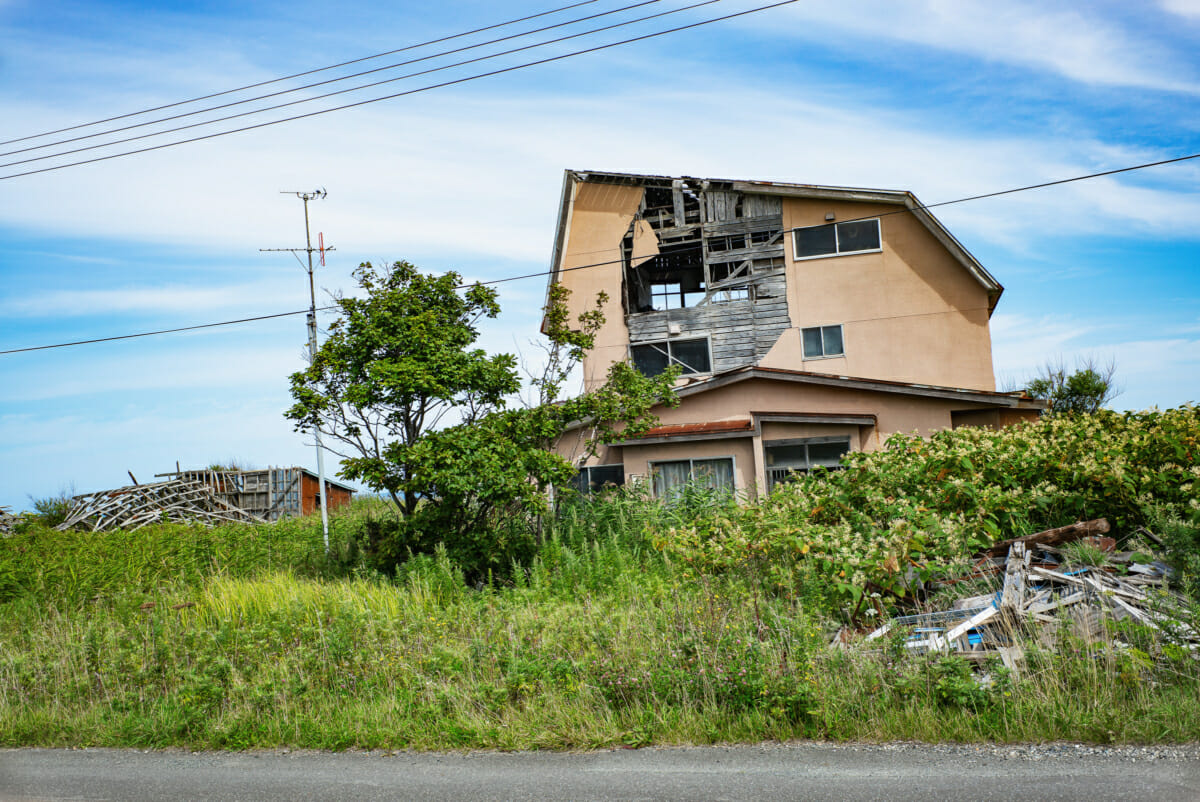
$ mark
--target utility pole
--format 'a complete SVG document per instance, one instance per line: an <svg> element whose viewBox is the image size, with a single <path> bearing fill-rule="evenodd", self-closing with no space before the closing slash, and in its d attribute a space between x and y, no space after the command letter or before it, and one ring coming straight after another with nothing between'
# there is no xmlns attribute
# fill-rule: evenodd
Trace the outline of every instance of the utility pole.
<svg viewBox="0 0 1200 802"><path fill-rule="evenodd" d="M304 208L306 244L304 249L292 248L259 249L263 252L273 252L286 251L294 254L302 249L307 255L307 270L310 292L310 309L307 315L307 322L310 364L314 364L317 348L317 336L313 250L321 250L321 264L324 265L324 253L335 249L323 247L323 235L321 245L318 249L312 247L311 240L308 207L309 200L322 199L328 195L324 188L309 192L295 192L283 191L279 194L293 194L303 200ZM319 496L323 530L325 554L329 554L329 529L327 505L327 491L324 468L324 452L319 425L314 425L312 430L315 439L319 485Z"/></svg>

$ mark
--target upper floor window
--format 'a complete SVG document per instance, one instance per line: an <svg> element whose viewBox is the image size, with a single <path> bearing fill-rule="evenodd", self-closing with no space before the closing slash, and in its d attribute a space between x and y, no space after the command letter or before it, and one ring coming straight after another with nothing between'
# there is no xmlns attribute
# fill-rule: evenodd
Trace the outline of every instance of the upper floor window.
<svg viewBox="0 0 1200 802"><path fill-rule="evenodd" d="M689 290L682 283L650 283L653 311L660 311L683 308L695 305L698 300L704 297L703 284L700 284L696 290Z"/></svg>
<svg viewBox="0 0 1200 802"><path fill-rule="evenodd" d="M805 328L802 329L803 349L804 359L812 359L844 355L843 333L841 325Z"/></svg>
<svg viewBox="0 0 1200 802"><path fill-rule="evenodd" d="M635 367L646 376L653 377L665 372L670 365L680 365L683 374L708 373L711 369L708 338L686 340L675 340L631 345L630 352Z"/></svg>
<svg viewBox="0 0 1200 802"><path fill-rule="evenodd" d="M807 259L838 255L879 251L881 247L880 219L869 219L793 229L795 259Z"/></svg>

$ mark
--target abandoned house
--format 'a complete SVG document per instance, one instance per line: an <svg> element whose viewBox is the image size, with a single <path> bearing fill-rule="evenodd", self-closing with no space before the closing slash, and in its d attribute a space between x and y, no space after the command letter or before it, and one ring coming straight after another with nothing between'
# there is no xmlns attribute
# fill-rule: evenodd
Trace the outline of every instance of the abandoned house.
<svg viewBox="0 0 1200 802"><path fill-rule="evenodd" d="M612 362L627 359L650 376L679 365L678 407L656 409L661 425L642 436L602 448L586 457L587 425L576 425L556 444L559 452L577 462L581 488L646 480L656 495L667 495L691 479L752 496L815 466L835 467L847 451L879 449L891 433L916 431L925 434L960 425L1000 426L1038 416L1045 403L995 389L988 321L1004 288L910 192L578 171L565 172L550 279L569 289L572 315L594 306L599 292L606 293L605 322L582 366L585 390L602 385Z"/></svg>
<svg viewBox="0 0 1200 802"><path fill-rule="evenodd" d="M176 471L155 476L197 482L209 486L218 498L235 507L267 521L312 514L320 509L320 481L316 473L302 467L272 467L264 469L221 469L217 468L181 470L177 466ZM325 481L327 509L332 510L350 503L356 490L350 486L331 480L327 477Z"/></svg>

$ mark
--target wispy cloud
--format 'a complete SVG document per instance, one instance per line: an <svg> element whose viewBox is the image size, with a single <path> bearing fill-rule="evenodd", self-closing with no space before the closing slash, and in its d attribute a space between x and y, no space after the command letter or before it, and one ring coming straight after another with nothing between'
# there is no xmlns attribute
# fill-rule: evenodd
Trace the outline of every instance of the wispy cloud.
<svg viewBox="0 0 1200 802"><path fill-rule="evenodd" d="M1118 18L1104 15L1102 8L1074 9L1053 9L1042 3L1017 2L1013 0L913 0L909 2L872 1L856 3L852 13L842 6L809 2L790 7L787 13L807 24L794 27L800 37L817 22L826 34L830 28L850 33L860 38L909 43L968 55L990 61L1022 65L1051 72L1088 84L1138 87L1190 93L1200 92L1200 77L1163 45L1123 26ZM1168 0L1163 6L1173 13L1191 15L1196 7L1193 0ZM755 24L772 24L756 19Z"/></svg>
<svg viewBox="0 0 1200 802"><path fill-rule="evenodd" d="M219 342L207 341L201 345L176 340L157 352L140 349L101 353L93 350L88 356L80 352L71 357L70 370L64 370L62 362L39 361L25 370L10 369L0 391L0 403L24 403L74 397L106 398L105 404L137 398L141 393L170 390L201 390L207 393L233 387L243 392L256 387L259 392L274 388L281 391L286 387L286 376L304 366L304 335L298 328L295 347L279 345L255 346L253 338Z"/></svg>
<svg viewBox="0 0 1200 802"><path fill-rule="evenodd" d="M1173 14L1192 19L1200 19L1200 0L1161 0L1160 4L1163 9Z"/></svg>
<svg viewBox="0 0 1200 802"><path fill-rule="evenodd" d="M1154 406L1167 407L1200 400L1196 393L1194 377L1200 374L1200 338L1187 336L1183 331L1163 338L1119 339L1123 332L1085 322L1071 315L1059 315L1037 319L1019 315L998 314L992 318L993 359L999 384L1019 387L1035 376L1049 363L1062 363L1070 369L1089 360L1100 364L1113 363L1122 393L1114 402L1116 408L1139 409Z"/></svg>
<svg viewBox="0 0 1200 802"><path fill-rule="evenodd" d="M709 175L915 189L927 203L1089 172L1111 155L1104 143L1067 138L1053 140L932 131L915 115L783 100L771 90L711 82L705 91L655 95L624 93L580 101L577 97L472 98L472 110L488 127L488 137L462 123L462 99L428 99L404 109L376 109L279 129L270 138L246 134L181 150L25 179L20 192L0 199L0 216L12 225L60 235L142 239L247 250L285 245L297 236L299 208L278 190L309 187L315 176L328 177L329 198L312 208L313 225L341 250L333 260L418 255L477 258L502 253L508 260L546 261L563 167ZM988 201L986 213L961 218L979 233L1008 244L1027 242L1044 231L1047 214L1052 214L1058 235L1096 231L1119 221L1129 232L1189 233L1200 214L1200 202L1186 186L1139 187L1134 178L1123 177ZM744 107L743 126L756 132L756 148L725 148L727 110ZM795 142L838 142L837 149L796 148ZM532 147L529 131L555 131ZM658 141L675 142L668 151L646 145ZM107 194L106 187L118 179L124 191ZM354 143L353 147L323 148L325 142Z"/></svg>
<svg viewBox="0 0 1200 802"><path fill-rule="evenodd" d="M12 299L0 304L0 315L34 317L48 316L65 317L118 313L139 313L162 314L248 308L262 310L267 299L282 311L307 305L307 293L299 280L286 282L281 280L212 287L180 286L142 287L136 286L108 289L50 291Z"/></svg>

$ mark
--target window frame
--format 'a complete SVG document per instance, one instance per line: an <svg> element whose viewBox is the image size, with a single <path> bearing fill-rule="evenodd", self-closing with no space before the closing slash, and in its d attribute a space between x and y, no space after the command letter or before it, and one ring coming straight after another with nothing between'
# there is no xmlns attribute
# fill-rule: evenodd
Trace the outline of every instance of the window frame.
<svg viewBox="0 0 1200 802"><path fill-rule="evenodd" d="M628 358L636 370L637 366L633 354L633 348L641 346L665 346L668 359L668 368L674 364L684 365L684 363L673 355L670 347L673 343L686 342L705 341L708 365L708 369L703 371L682 372L680 376L699 376L708 375L713 372L712 343L709 334L697 337L689 336L663 340L654 340L628 343Z"/></svg>
<svg viewBox="0 0 1200 802"><path fill-rule="evenodd" d="M846 354L846 348L844 324L831 324L829 325L801 327L800 332L801 341L802 361L810 361L839 358L845 358ZM830 354L825 353L824 334L824 329L836 328L841 329L842 350L838 353ZM822 353L819 355L809 356L806 350L804 340L805 332L815 330L820 331L822 344Z"/></svg>
<svg viewBox="0 0 1200 802"><path fill-rule="evenodd" d="M593 490L591 486L590 473L593 469L608 468L621 468L622 482L615 487L623 487L626 482L624 462L612 463L578 466L576 476L572 479L572 484L576 491L582 494L590 495L595 492L600 492L604 487ZM579 485L579 477L588 471L588 480L584 485L585 489L581 489Z"/></svg>
<svg viewBox="0 0 1200 802"><path fill-rule="evenodd" d="M799 226L791 229L793 244L793 260L798 262L819 259L833 258L843 256L876 253L882 252L882 228L881 219L877 217L860 220L850 220L840 222L824 223L813 226ZM866 222L875 222L880 246L875 248L849 251L840 250L840 239L838 235L838 226L848 223L863 223ZM798 235L800 231L826 227L833 226L835 237L835 252L803 256L799 255L798 240Z"/></svg>
<svg viewBox="0 0 1200 802"><path fill-rule="evenodd" d="M737 460L735 454L720 454L709 456L687 457L669 459L651 460L647 462L647 475L651 492L655 498L661 498L655 489L656 466L668 463L689 462L689 483L695 482L694 463L700 461L729 460L731 468L731 486L728 491L732 494L737 493Z"/></svg>
<svg viewBox="0 0 1200 802"><path fill-rule="evenodd" d="M808 447L812 445L845 444L846 448L845 455L853 452L853 441L850 434L821 436L789 438L762 441L763 463L766 473L767 493L772 492L777 485L786 482L789 474L806 474L818 467L828 470L842 470L844 466L813 466ZM768 449L772 447L786 447L799 445L805 446L805 466L801 468L789 465L773 466L767 463ZM780 470L788 470L783 479L775 479L774 474Z"/></svg>

